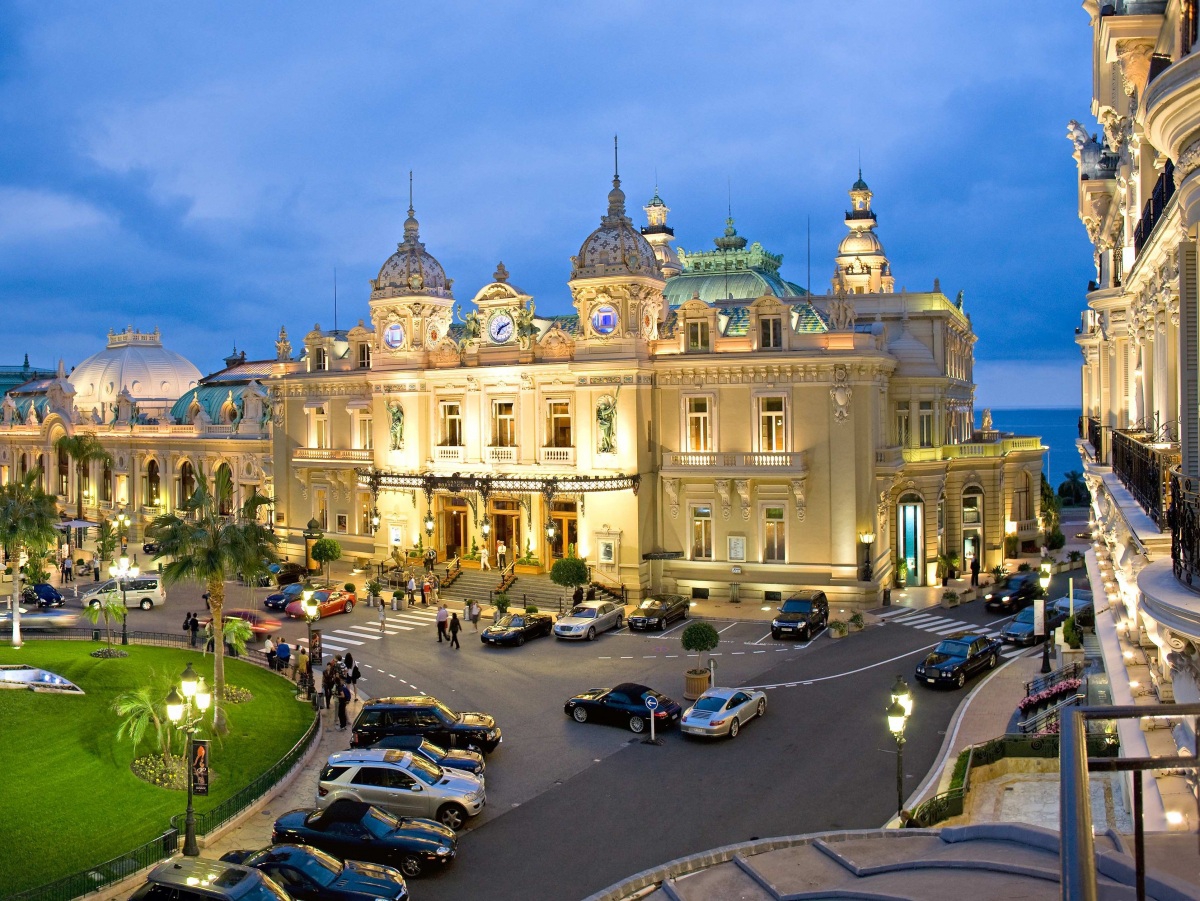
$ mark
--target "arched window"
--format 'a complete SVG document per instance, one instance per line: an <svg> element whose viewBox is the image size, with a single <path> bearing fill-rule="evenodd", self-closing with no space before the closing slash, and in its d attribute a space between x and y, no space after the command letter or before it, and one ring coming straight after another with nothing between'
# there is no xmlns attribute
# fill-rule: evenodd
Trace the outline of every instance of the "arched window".
<svg viewBox="0 0 1200 901"><path fill-rule="evenodd" d="M181 506L189 500L195 490L196 484L195 473L193 465L188 461L184 461L180 467L180 471L178 505Z"/></svg>
<svg viewBox="0 0 1200 901"><path fill-rule="evenodd" d="M111 460L105 460L103 464L99 490L100 500L105 503L111 503L113 492L113 473Z"/></svg>
<svg viewBox="0 0 1200 901"><path fill-rule="evenodd" d="M146 466L145 495L143 501L146 506L155 506L159 503L161 482L160 469L157 460L151 459Z"/></svg>
<svg viewBox="0 0 1200 901"><path fill-rule="evenodd" d="M57 450L57 493L65 497L68 495L69 485L70 464L68 455L64 449Z"/></svg>
<svg viewBox="0 0 1200 901"><path fill-rule="evenodd" d="M901 497L897 506L897 565L900 570L897 574L897 584L920 585L925 584L924 547L924 502L921 496L910 491ZM904 583L900 579L901 574L905 576Z"/></svg>

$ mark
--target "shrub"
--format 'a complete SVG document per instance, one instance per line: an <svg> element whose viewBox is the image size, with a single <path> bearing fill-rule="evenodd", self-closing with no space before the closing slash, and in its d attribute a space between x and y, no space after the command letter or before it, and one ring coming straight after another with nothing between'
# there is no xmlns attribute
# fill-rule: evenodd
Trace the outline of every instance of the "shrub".
<svg viewBox="0 0 1200 901"><path fill-rule="evenodd" d="M951 590L947 590L942 593L941 599L942 603L948 606L953 606L959 604L960 596L958 592Z"/></svg>
<svg viewBox="0 0 1200 901"><path fill-rule="evenodd" d="M863 629L865 626L864 618L861 612L856 612L849 618L849 624L857 629Z"/></svg>
<svg viewBox="0 0 1200 901"><path fill-rule="evenodd" d="M1047 537L1047 547L1051 550L1058 550L1064 547L1066 540L1065 535L1057 525L1051 531Z"/></svg>
<svg viewBox="0 0 1200 901"><path fill-rule="evenodd" d="M571 588L588 583L588 569L583 560L573 556L566 556L555 561L551 568L550 575L551 581L558 585Z"/></svg>
<svg viewBox="0 0 1200 901"><path fill-rule="evenodd" d="M845 635L848 630L848 623L839 619L829 621L828 628L833 632L839 635Z"/></svg>
<svg viewBox="0 0 1200 901"><path fill-rule="evenodd" d="M539 612L538 607L531 604L526 606L525 611L528 614L535 614Z"/></svg>
<svg viewBox="0 0 1200 901"><path fill-rule="evenodd" d="M499 592L492 601L498 613L502 616L506 614L510 606L510 600L506 592Z"/></svg>
<svg viewBox="0 0 1200 901"><path fill-rule="evenodd" d="M381 596L382 586L378 580L368 580L366 584L366 591L372 596L377 597Z"/></svg>
<svg viewBox="0 0 1200 901"><path fill-rule="evenodd" d="M1063 625L1063 638L1071 649L1078 649L1082 647L1082 634L1077 624L1075 616L1069 616L1065 621Z"/></svg>
<svg viewBox="0 0 1200 901"><path fill-rule="evenodd" d="M349 582L344 584L344 590L351 593L356 593L357 589L355 583Z"/></svg>
<svg viewBox="0 0 1200 901"><path fill-rule="evenodd" d="M1018 572L1027 572L1031 571L1032 567L1028 562L1022 562L1018 567Z"/></svg>
<svg viewBox="0 0 1200 901"><path fill-rule="evenodd" d="M966 749L961 752L956 761L949 787L950 791L961 789L965 781L967 771L970 758L970 749Z"/></svg>
<svg viewBox="0 0 1200 901"><path fill-rule="evenodd" d="M393 600L400 601L403 597L403 593L399 590L394 590L392 594Z"/></svg>

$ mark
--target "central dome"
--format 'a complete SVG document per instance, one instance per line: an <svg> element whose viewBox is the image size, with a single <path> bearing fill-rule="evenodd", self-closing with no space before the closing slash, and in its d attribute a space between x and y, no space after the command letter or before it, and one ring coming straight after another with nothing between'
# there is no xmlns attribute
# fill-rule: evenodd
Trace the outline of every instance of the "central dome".
<svg viewBox="0 0 1200 901"><path fill-rule="evenodd" d="M422 295L453 299L451 288L453 280L447 278L442 265L425 250L425 246L419 239L419 225L414 215L414 209L410 206L404 226L405 238L397 247L397 251L385 261L376 279L371 282L371 300L385 299L403 296Z"/></svg>
<svg viewBox="0 0 1200 901"><path fill-rule="evenodd" d="M74 403L81 412L90 413L94 408L106 419L122 390L127 390L143 412L158 407L166 407L198 383L201 373L191 362L181 355L163 347L158 329L151 333L140 333L130 327L119 333L109 332L107 346L104 350L85 359L73 370L68 379L76 391Z"/></svg>
<svg viewBox="0 0 1200 901"><path fill-rule="evenodd" d="M637 276L661 279L662 275L654 250L625 213L625 193L621 190L619 177L614 176L612 190L608 196L608 214L602 217L600 227L593 231L583 243L577 255L573 259L572 279Z"/></svg>
<svg viewBox="0 0 1200 901"><path fill-rule="evenodd" d="M884 254L884 250L880 241L873 231L856 230L849 233L842 240L838 248L838 254L844 256L855 256L867 254Z"/></svg>

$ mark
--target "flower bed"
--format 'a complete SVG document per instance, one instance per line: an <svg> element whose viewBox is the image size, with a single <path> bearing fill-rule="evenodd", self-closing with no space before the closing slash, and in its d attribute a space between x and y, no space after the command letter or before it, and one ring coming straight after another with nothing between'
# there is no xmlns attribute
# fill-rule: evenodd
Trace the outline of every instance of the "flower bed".
<svg viewBox="0 0 1200 901"><path fill-rule="evenodd" d="M1075 678L1064 680L1035 694L1026 697L1018 705L1018 710L1023 714L1042 707L1054 704L1068 696L1076 693L1082 684L1082 680Z"/></svg>

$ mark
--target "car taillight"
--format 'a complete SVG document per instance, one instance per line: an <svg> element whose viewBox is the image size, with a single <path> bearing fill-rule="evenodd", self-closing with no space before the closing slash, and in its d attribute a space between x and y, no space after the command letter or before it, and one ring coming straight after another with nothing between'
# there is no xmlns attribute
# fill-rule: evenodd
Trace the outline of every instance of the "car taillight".
<svg viewBox="0 0 1200 901"><path fill-rule="evenodd" d="M324 797L328 795L328 789L324 787L319 786L317 792L319 797Z"/></svg>
<svg viewBox="0 0 1200 901"><path fill-rule="evenodd" d="M711 720L709 726L717 726L724 725L727 720L725 719L721 719L717 720Z"/></svg>
<svg viewBox="0 0 1200 901"><path fill-rule="evenodd" d="M654 712L654 716L659 717L665 717L668 715L666 711L659 709Z"/></svg>

